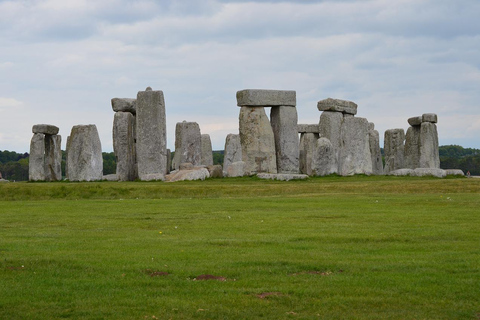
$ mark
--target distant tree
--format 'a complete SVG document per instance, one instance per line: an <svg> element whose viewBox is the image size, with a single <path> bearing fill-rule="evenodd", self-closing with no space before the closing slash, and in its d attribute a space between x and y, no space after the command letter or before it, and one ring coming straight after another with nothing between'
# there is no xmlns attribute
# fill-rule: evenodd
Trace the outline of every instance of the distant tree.
<svg viewBox="0 0 480 320"><path fill-rule="evenodd" d="M114 153L115 152L106 153L108 152L104 152L102 153L103 161L103 174L106 175L111 174L115 174L116 172L116 157Z"/></svg>
<svg viewBox="0 0 480 320"><path fill-rule="evenodd" d="M218 151L213 151L213 161L214 165L223 165L224 157L224 150L216 150Z"/></svg>

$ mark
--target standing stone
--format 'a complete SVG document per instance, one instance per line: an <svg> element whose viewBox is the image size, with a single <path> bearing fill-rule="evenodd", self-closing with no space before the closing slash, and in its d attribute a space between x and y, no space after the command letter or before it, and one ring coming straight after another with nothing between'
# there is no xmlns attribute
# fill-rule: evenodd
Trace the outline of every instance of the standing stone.
<svg viewBox="0 0 480 320"><path fill-rule="evenodd" d="M329 111L325 111L321 113L319 124L320 136L329 139L335 152L338 164L339 158L339 154L342 147L341 138L341 132L342 124L344 120L342 113L338 112Z"/></svg>
<svg viewBox="0 0 480 320"><path fill-rule="evenodd" d="M436 125L432 122L422 122L420 129L420 140L419 144L420 152L419 168L424 168L439 169L440 167L439 151L438 134Z"/></svg>
<svg viewBox="0 0 480 320"><path fill-rule="evenodd" d="M61 135L45 135L45 181L58 181L62 180L61 161L62 161L61 140Z"/></svg>
<svg viewBox="0 0 480 320"><path fill-rule="evenodd" d="M167 173L170 173L172 169L172 159L171 150L169 149L167 149Z"/></svg>
<svg viewBox="0 0 480 320"><path fill-rule="evenodd" d="M313 157L317 143L317 141L319 138L319 133L312 133L306 132L308 133L302 133L300 139L299 155L300 171L302 174L313 175Z"/></svg>
<svg viewBox="0 0 480 320"><path fill-rule="evenodd" d="M132 181L137 178L136 161L135 134L135 118L132 113L119 111L114 114L113 133L113 146L116 159L116 173L119 181Z"/></svg>
<svg viewBox="0 0 480 320"><path fill-rule="evenodd" d="M175 170L179 169L180 164L185 163L190 163L194 166L202 165L202 141L200 129L198 123L194 122L188 122L184 121L176 124L175 139L175 149L174 162L173 160Z"/></svg>
<svg viewBox="0 0 480 320"><path fill-rule="evenodd" d="M91 181L102 180L103 174L103 162L101 144L96 126L94 125L77 125L72 128L71 133L67 141L67 163L68 179L71 181Z"/></svg>
<svg viewBox="0 0 480 320"><path fill-rule="evenodd" d="M404 154L404 168L415 169L420 167L420 147L421 125L413 125L407 129L405 145ZM416 122L411 121L415 124Z"/></svg>
<svg viewBox="0 0 480 320"><path fill-rule="evenodd" d="M322 137L317 140L316 146L313 154L312 161L312 173L317 176L324 176L332 174L338 172L338 166L336 156L332 145L330 141L326 138Z"/></svg>
<svg viewBox="0 0 480 320"><path fill-rule="evenodd" d="M277 106L271 108L271 115L270 117L272 129L274 134L276 154L277 168L277 172L282 173L299 173L299 141L297 125L298 119L296 107L288 106Z"/></svg>
<svg viewBox="0 0 480 320"><path fill-rule="evenodd" d="M33 137L32 137L30 146L29 165L29 181L45 181L45 135L41 133L34 133Z"/></svg>
<svg viewBox="0 0 480 320"><path fill-rule="evenodd" d="M241 107L239 118L239 127L243 161L245 162L245 175L252 175L263 172L270 173L277 173L275 149L275 141L272 127L263 107Z"/></svg>
<svg viewBox="0 0 480 320"><path fill-rule="evenodd" d="M392 129L385 131L384 142L385 164L384 172L387 174L388 173L395 170L404 168L404 148L405 134L403 129Z"/></svg>
<svg viewBox="0 0 480 320"><path fill-rule="evenodd" d="M224 176L228 176L228 167L233 163L237 162L242 161L242 149L240 139L240 134L228 134L226 138L224 151L223 174ZM243 177L243 172L242 175Z"/></svg>
<svg viewBox="0 0 480 320"><path fill-rule="evenodd" d="M136 123L137 141L136 146L138 174L140 180L164 180L167 169L166 134L166 120L164 96L162 91L154 91L149 87L144 91L139 91L137 95L136 110Z"/></svg>
<svg viewBox="0 0 480 320"><path fill-rule="evenodd" d="M341 128L341 135L342 147L339 156L339 167L338 171L340 175L345 176L357 174L372 174L372 157L370 152L369 133L368 129L369 127L368 119L356 117L349 117L345 118Z"/></svg>
<svg viewBox="0 0 480 320"><path fill-rule="evenodd" d="M201 137L201 159L202 157L201 163L202 165L209 166L213 165L213 155L211 139L209 134L202 134Z"/></svg>
<svg viewBox="0 0 480 320"><path fill-rule="evenodd" d="M369 131L369 144L372 161L372 170L374 175L383 175L384 173L382 157L381 153L379 137L379 133L378 131L374 129L374 124L370 122Z"/></svg>

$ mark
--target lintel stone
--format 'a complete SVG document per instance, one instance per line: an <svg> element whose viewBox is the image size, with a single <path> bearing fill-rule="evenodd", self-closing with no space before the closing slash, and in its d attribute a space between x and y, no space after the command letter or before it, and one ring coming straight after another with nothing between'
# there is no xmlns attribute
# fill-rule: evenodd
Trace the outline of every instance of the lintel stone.
<svg viewBox="0 0 480 320"><path fill-rule="evenodd" d="M438 123L436 122L438 121L437 114L431 113L427 113L422 115L422 122Z"/></svg>
<svg viewBox="0 0 480 320"><path fill-rule="evenodd" d="M408 123L412 126L420 126L423 120L421 119L424 117L420 116L416 116L418 117L413 117L408 119Z"/></svg>
<svg viewBox="0 0 480 320"><path fill-rule="evenodd" d="M331 98L327 98L327 99L322 100L317 103L317 107L319 111L330 111L341 112L345 114L357 115L357 104L351 101L336 99Z"/></svg>
<svg viewBox="0 0 480 320"><path fill-rule="evenodd" d="M237 91L236 95L237 101L237 106L242 107L242 106L253 107L261 107L284 106L296 106L296 91L288 90L275 90L253 89L244 89L246 90Z"/></svg>
<svg viewBox="0 0 480 320"><path fill-rule="evenodd" d="M317 124L299 124L298 123L297 128L298 133L317 133L317 135L320 131L319 125Z"/></svg>
<svg viewBox="0 0 480 320"><path fill-rule="evenodd" d="M113 111L118 112L129 112L135 115L136 113L136 99L128 98L111 98L111 103Z"/></svg>
<svg viewBox="0 0 480 320"><path fill-rule="evenodd" d="M35 135L37 133L50 135L54 135L58 134L59 130L59 128L53 125L45 124L37 124L32 127L32 131Z"/></svg>

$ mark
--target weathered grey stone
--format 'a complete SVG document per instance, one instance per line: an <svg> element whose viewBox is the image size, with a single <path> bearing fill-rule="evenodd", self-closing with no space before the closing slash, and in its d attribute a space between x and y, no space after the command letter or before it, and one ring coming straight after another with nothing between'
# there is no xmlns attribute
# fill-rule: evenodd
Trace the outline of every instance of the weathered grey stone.
<svg viewBox="0 0 480 320"><path fill-rule="evenodd" d="M407 130L405 143L404 156L404 167L407 168L414 169L420 167L420 143L421 129L420 125L411 126Z"/></svg>
<svg viewBox="0 0 480 320"><path fill-rule="evenodd" d="M188 122L184 121L176 124L175 139L175 152L173 164L175 170L178 169L180 164L186 162L192 163L195 167L202 164L202 141L200 128L197 122Z"/></svg>
<svg viewBox="0 0 480 320"><path fill-rule="evenodd" d="M167 149L167 172L168 174L171 170L172 172L172 157L171 150L169 149Z"/></svg>
<svg viewBox="0 0 480 320"><path fill-rule="evenodd" d="M119 111L114 114L113 131L113 147L116 158L116 172L119 181L134 181L137 177L136 157L135 136L135 125L136 121L132 113Z"/></svg>
<svg viewBox="0 0 480 320"><path fill-rule="evenodd" d="M274 90L252 89L247 89L236 92L237 106L241 107L245 106L256 107L287 106L296 106L296 91Z"/></svg>
<svg viewBox="0 0 480 320"><path fill-rule="evenodd" d="M303 133L300 138L299 157L299 161L300 171L302 174L311 175L313 174L313 155L315 151L317 141L320 135L316 133Z"/></svg>
<svg viewBox="0 0 480 320"><path fill-rule="evenodd" d="M358 105L353 102L345 100L335 99L331 98L327 98L327 99L322 100L317 103L317 107L319 111L329 111L340 112L348 114L355 115L357 114L357 106Z"/></svg>
<svg viewBox="0 0 480 320"><path fill-rule="evenodd" d="M388 173L395 170L404 168L404 148L405 134L403 129L391 129L385 131L384 142L385 163L384 172Z"/></svg>
<svg viewBox="0 0 480 320"><path fill-rule="evenodd" d="M422 115L422 123L424 122L437 123L438 119L437 114L431 113L427 113Z"/></svg>
<svg viewBox="0 0 480 320"><path fill-rule="evenodd" d="M228 134L226 138L225 146L224 151L223 174L224 176L228 176L228 168L231 164L235 162L242 161L242 149L240 139L240 134ZM242 175L243 177L243 172Z"/></svg>
<svg viewBox="0 0 480 320"><path fill-rule="evenodd" d="M178 170L174 171L167 175L166 174L165 180L168 182L183 181L188 180L186 181L197 180L205 180L205 179L210 177L209 172L206 168L202 167L194 167L194 168L187 170Z"/></svg>
<svg viewBox="0 0 480 320"><path fill-rule="evenodd" d="M59 130L60 129L56 126L47 124L37 124L32 127L32 131L34 134L37 133L49 135L54 135L58 134Z"/></svg>
<svg viewBox="0 0 480 320"><path fill-rule="evenodd" d="M178 169L176 170L193 170L194 166L193 164L189 162L185 162L180 164Z"/></svg>
<svg viewBox="0 0 480 320"><path fill-rule="evenodd" d="M133 114L134 116L136 113L136 99L126 98L111 98L111 103L113 111L118 112L128 112Z"/></svg>
<svg viewBox="0 0 480 320"><path fill-rule="evenodd" d="M369 126L369 144L372 162L372 173L375 175L382 175L384 174L383 163L381 152L379 136L379 132L378 131L373 129L375 127L370 125Z"/></svg>
<svg viewBox="0 0 480 320"><path fill-rule="evenodd" d="M416 168L414 171L413 175L418 176L431 176L435 177L442 178L446 177L446 171L438 168Z"/></svg>
<svg viewBox="0 0 480 320"><path fill-rule="evenodd" d="M422 116L415 116L417 117L412 117L408 119L408 123L412 126L420 126L422 122Z"/></svg>
<svg viewBox="0 0 480 320"><path fill-rule="evenodd" d="M223 169L221 165L210 165L206 167L209 172L210 178L223 178Z"/></svg>
<svg viewBox="0 0 480 320"><path fill-rule="evenodd" d="M263 172L270 173L277 173L275 149L275 143L273 131L268 118L263 107L241 107L239 119L239 127L242 150L242 157L245 164L245 175L252 175Z"/></svg>
<svg viewBox="0 0 480 320"><path fill-rule="evenodd" d="M342 147L340 150L338 168L338 173L343 176L358 174L366 174L368 175L373 173L372 164L372 157L370 151L369 134L368 127L369 127L367 118L353 117L351 118L345 118L341 128L342 140Z"/></svg>
<svg viewBox="0 0 480 320"><path fill-rule="evenodd" d="M225 176L230 177L241 177L245 175L245 162L243 161L238 161L230 164L227 168L226 175L224 174Z"/></svg>
<svg viewBox="0 0 480 320"><path fill-rule="evenodd" d="M107 175L104 175L102 178L102 180L107 181L119 181L118 175L116 174L111 174Z"/></svg>
<svg viewBox="0 0 480 320"><path fill-rule="evenodd" d="M103 176L103 162L101 144L96 126L94 125L77 125L72 128L67 145L67 153L68 179L71 181L91 181L102 180Z"/></svg>
<svg viewBox="0 0 480 320"><path fill-rule="evenodd" d="M209 134L202 134L201 137L201 164L204 165L208 166L213 165L213 155L211 139Z"/></svg>
<svg viewBox="0 0 480 320"><path fill-rule="evenodd" d="M165 179L165 174L157 173L154 173L150 174L146 174L142 175L142 176L141 180L146 181L164 181ZM145 90L148 91L150 90Z"/></svg>
<svg viewBox="0 0 480 320"><path fill-rule="evenodd" d="M317 140L312 159L312 174L318 176L324 176L336 173L338 172L338 167L337 160L335 152L331 143L327 138L322 137Z"/></svg>
<svg viewBox="0 0 480 320"><path fill-rule="evenodd" d="M264 173L260 173L256 175L258 176L257 177L261 179L274 180L282 181L299 180L303 180L308 178L310 176L303 174L294 174L282 173L274 174Z"/></svg>
<svg viewBox="0 0 480 320"><path fill-rule="evenodd" d="M458 169L446 169L445 171L447 176L465 176L464 172L462 170Z"/></svg>
<svg viewBox="0 0 480 320"><path fill-rule="evenodd" d="M298 119L296 107L286 106L271 107L271 114L270 119L275 141L276 159L278 173L292 173L294 174L299 172L299 140L297 126Z"/></svg>
<svg viewBox="0 0 480 320"><path fill-rule="evenodd" d="M61 164L62 160L61 141L61 135L45 135L45 181L62 181L62 175Z"/></svg>
<svg viewBox="0 0 480 320"><path fill-rule="evenodd" d="M375 130L375 124L373 122L369 122L368 125L368 130L369 132Z"/></svg>
<svg viewBox="0 0 480 320"><path fill-rule="evenodd" d="M420 131L420 144L419 142L420 153L419 168L440 168L439 150L438 135L437 128L435 124L430 122L425 122L421 124Z"/></svg>
<svg viewBox="0 0 480 320"><path fill-rule="evenodd" d="M298 123L297 128L298 133L320 133L320 129L318 124L299 124Z"/></svg>
<svg viewBox="0 0 480 320"><path fill-rule="evenodd" d="M166 137L166 121L164 96L162 91L154 91L148 88L147 90L138 92L137 96L136 113L136 129L137 139L136 144L138 176L140 180L149 180L166 174L167 170ZM161 178L153 180L163 180Z"/></svg>
<svg viewBox="0 0 480 320"><path fill-rule="evenodd" d="M413 169L398 169L396 170L391 171L386 175L395 176L411 176L415 175Z"/></svg>
<svg viewBox="0 0 480 320"><path fill-rule="evenodd" d="M327 111L323 111L320 117L319 126L320 132L320 136L327 138L331 142L337 158L337 162L338 164L340 150L342 147L341 132L342 124L344 119L341 113L337 112Z"/></svg>
<svg viewBox="0 0 480 320"><path fill-rule="evenodd" d="M45 181L45 135L41 133L34 133L33 137L32 137L30 145L29 166L29 181Z"/></svg>

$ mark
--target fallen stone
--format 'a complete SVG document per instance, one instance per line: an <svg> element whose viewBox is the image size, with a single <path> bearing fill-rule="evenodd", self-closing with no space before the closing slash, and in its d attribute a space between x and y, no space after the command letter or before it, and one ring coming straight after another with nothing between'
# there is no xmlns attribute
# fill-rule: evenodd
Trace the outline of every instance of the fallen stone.
<svg viewBox="0 0 480 320"><path fill-rule="evenodd" d="M272 127L263 107L243 107L240 109L239 122L239 127L242 150L242 157L245 164L245 175L252 175L263 172L270 173L277 173L276 155L275 146L275 141Z"/></svg>
<svg viewBox="0 0 480 320"><path fill-rule="evenodd" d="M414 171L413 175L422 177L425 176L431 176L440 178L444 178L446 175L446 174L445 170L440 169L436 168L416 168Z"/></svg>
<svg viewBox="0 0 480 320"><path fill-rule="evenodd" d="M387 173L400 169L404 169L404 148L405 134L403 129L391 129L385 131L384 142L385 163L384 172Z"/></svg>
<svg viewBox="0 0 480 320"><path fill-rule="evenodd" d="M211 165L206 167L209 172L210 178L223 178L223 169L221 165Z"/></svg>
<svg viewBox="0 0 480 320"><path fill-rule="evenodd" d="M313 157L316 147L317 141L319 138L319 134L315 133L303 133L300 138L299 157L299 165L301 174L312 175L313 173Z"/></svg>
<svg viewBox="0 0 480 320"><path fill-rule="evenodd" d="M431 113L427 113L422 115L422 123L424 122L437 123L438 119L437 114Z"/></svg>
<svg viewBox="0 0 480 320"><path fill-rule="evenodd" d="M367 119L356 117L345 118L341 128L341 135L342 147L340 150L338 168L338 175L347 176L357 174L364 174L369 175L373 173L372 164L372 157L370 151L369 133L368 128L369 127Z"/></svg>
<svg viewBox="0 0 480 320"><path fill-rule="evenodd" d="M52 135L57 135L59 131L59 128L53 125L45 124L37 124L32 127L32 131L35 135L37 133L41 134Z"/></svg>
<svg viewBox="0 0 480 320"><path fill-rule="evenodd" d="M202 167L195 167L195 168L188 170L176 170L165 176L165 180L168 182L183 181L204 180L210 177L209 172L206 168Z"/></svg>
<svg viewBox="0 0 480 320"><path fill-rule="evenodd" d="M293 173L291 174L299 173L299 139L297 127L298 117L296 107L277 106L271 108L271 113L270 120L274 136L275 142L277 172L280 173Z"/></svg>
<svg viewBox="0 0 480 320"><path fill-rule="evenodd" d="M136 155L135 136L135 117L129 112L117 111L114 116L113 129L113 147L116 158L116 172L119 181L134 181L137 177Z"/></svg>
<svg viewBox="0 0 480 320"><path fill-rule="evenodd" d="M61 139L61 135L45 135L45 181L62 181L62 173L61 166L62 160Z"/></svg>
<svg viewBox="0 0 480 320"><path fill-rule="evenodd" d="M414 170L412 169L396 169L398 170L394 170L387 173L387 175L394 176L413 176L414 174Z"/></svg>
<svg viewBox="0 0 480 320"><path fill-rule="evenodd" d="M310 176L303 174L287 174L283 173L275 174L264 173L260 173L256 175L258 176L257 177L261 179L275 180L282 181L299 180L303 180L308 178Z"/></svg>
<svg viewBox="0 0 480 320"><path fill-rule="evenodd" d="M297 127L297 132L300 133L320 133L320 129L318 124L298 124Z"/></svg>
<svg viewBox="0 0 480 320"><path fill-rule="evenodd" d="M246 106L251 107L261 107L284 106L296 106L296 91L274 90L250 89L245 90L241 90L236 93L237 102L237 106L242 107Z"/></svg>
<svg viewBox="0 0 480 320"><path fill-rule="evenodd" d="M162 91L154 91L149 87L144 91L139 91L137 95L136 112L136 132L137 136L136 145L138 176L140 180L161 180L160 177L165 175L167 171L166 134L166 121L164 95Z"/></svg>
<svg viewBox="0 0 480 320"><path fill-rule="evenodd" d="M136 99L126 98L111 98L111 103L113 111L118 112L128 112L133 114L134 116L136 113Z"/></svg>
<svg viewBox="0 0 480 320"><path fill-rule="evenodd" d="M458 169L446 169L445 171L447 176L465 176L464 172L462 170Z"/></svg>
<svg viewBox="0 0 480 320"><path fill-rule="evenodd" d="M201 137L201 164L204 165L208 166L213 165L213 153L211 139L209 134L202 134Z"/></svg>
<svg viewBox="0 0 480 320"><path fill-rule="evenodd" d="M173 164L175 170L179 169L179 164L187 162L197 166L202 164L202 141L200 128L197 122L188 122L184 121L176 124L175 137L175 153L174 157Z"/></svg>
<svg viewBox="0 0 480 320"><path fill-rule="evenodd" d="M192 163L186 162L187 163L182 163L179 165L179 169L177 170L192 170L194 169L194 165Z"/></svg>
<svg viewBox="0 0 480 320"><path fill-rule="evenodd" d="M439 148L438 135L437 128L435 124L430 122L425 122L421 124L420 131L419 147L420 151L420 156L418 168L440 168Z"/></svg>
<svg viewBox="0 0 480 320"><path fill-rule="evenodd" d="M318 176L325 176L339 172L338 171L338 167L336 155L332 145L330 141L326 138L323 137L318 139L316 145L315 149L313 153L312 164L312 174Z"/></svg>
<svg viewBox="0 0 480 320"><path fill-rule="evenodd" d="M357 114L357 106L358 105L353 102L345 100L335 99L331 98L327 98L327 99L322 100L317 103L317 107L319 111L329 111L340 112L348 114L355 115Z"/></svg>
<svg viewBox="0 0 480 320"><path fill-rule="evenodd" d="M416 116L418 117L413 117L408 119L408 123L412 126L420 126L422 122L422 116Z"/></svg>
<svg viewBox="0 0 480 320"><path fill-rule="evenodd" d="M118 175L116 174L111 174L107 175L104 175L102 178L102 180L107 181L119 181Z"/></svg>
<svg viewBox="0 0 480 320"><path fill-rule="evenodd" d="M245 162L243 161L238 161L230 164L227 168L226 176L229 177L243 177L245 174Z"/></svg>
<svg viewBox="0 0 480 320"><path fill-rule="evenodd" d="M29 181L45 181L45 135L41 133L34 133L33 137L32 137L30 145L29 166Z"/></svg>
<svg viewBox="0 0 480 320"><path fill-rule="evenodd" d="M224 151L223 174L224 176L228 176L227 170L230 165L235 162L242 161L242 149L239 134L228 134L226 138ZM243 172L242 175L243 177Z"/></svg>
<svg viewBox="0 0 480 320"><path fill-rule="evenodd" d="M67 141L67 164L68 180L73 181L93 181L102 180L103 176L103 163L101 143L99 138L98 131L95 125L77 125L72 128L71 133Z"/></svg>

